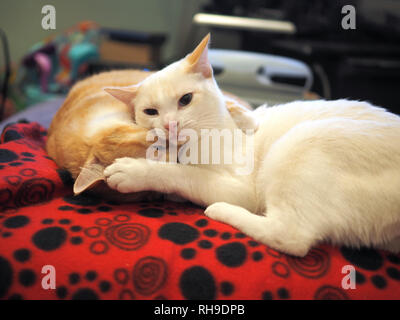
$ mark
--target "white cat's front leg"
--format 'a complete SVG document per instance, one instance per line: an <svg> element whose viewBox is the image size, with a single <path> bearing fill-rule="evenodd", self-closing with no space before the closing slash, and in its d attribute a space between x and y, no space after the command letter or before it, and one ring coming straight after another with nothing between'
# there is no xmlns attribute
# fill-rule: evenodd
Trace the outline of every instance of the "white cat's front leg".
<svg viewBox="0 0 400 320"><path fill-rule="evenodd" d="M104 170L104 174L107 182L110 187L122 193L127 193L145 191L152 189L148 182L149 170L151 170L151 165L150 160L142 159L137 159L126 157L117 159L113 164L109 166Z"/></svg>
<svg viewBox="0 0 400 320"><path fill-rule="evenodd" d="M188 165L184 165L177 163L170 163L154 161L143 159L125 158L121 158L105 169L104 173L107 182L110 187L124 193L144 191L155 191L168 194L174 193L201 206L207 206L215 202L224 201L243 206L249 206L250 210L255 209L250 206L256 203L253 189L249 187L249 181L242 176L237 177L224 172Z"/></svg>

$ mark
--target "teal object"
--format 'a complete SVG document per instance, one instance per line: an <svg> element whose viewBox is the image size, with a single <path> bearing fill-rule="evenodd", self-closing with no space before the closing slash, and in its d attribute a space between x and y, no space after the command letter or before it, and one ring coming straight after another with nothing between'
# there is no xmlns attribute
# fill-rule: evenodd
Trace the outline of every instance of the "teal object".
<svg viewBox="0 0 400 320"><path fill-rule="evenodd" d="M78 76L79 68L81 65L88 62L99 58L99 52L97 46L91 43L79 43L72 46L68 53L68 57L71 62L70 81L74 81Z"/></svg>
<svg viewBox="0 0 400 320"><path fill-rule="evenodd" d="M28 106L53 98L57 97L58 95L51 93L44 93L39 85L30 84L25 86L24 90L26 99L26 102L27 106Z"/></svg>

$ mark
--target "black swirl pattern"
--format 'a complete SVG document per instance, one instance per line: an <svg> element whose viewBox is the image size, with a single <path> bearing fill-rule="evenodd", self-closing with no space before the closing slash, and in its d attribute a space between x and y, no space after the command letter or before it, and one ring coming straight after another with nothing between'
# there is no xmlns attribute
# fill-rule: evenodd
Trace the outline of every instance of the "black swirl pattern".
<svg viewBox="0 0 400 320"><path fill-rule="evenodd" d="M127 289L123 289L120 293L119 296L119 300L133 300L135 299L135 295L134 294L131 290Z"/></svg>
<svg viewBox="0 0 400 320"><path fill-rule="evenodd" d="M314 299L319 300L348 300L349 298L345 292L341 289L333 286L328 285L324 285L319 288L316 292L314 296Z"/></svg>
<svg viewBox="0 0 400 320"><path fill-rule="evenodd" d="M167 277L167 265L164 260L160 258L151 256L147 256L139 260L134 267L133 274L133 282L135 290L142 295L148 296L154 293L158 290L165 284Z"/></svg>
<svg viewBox="0 0 400 320"><path fill-rule="evenodd" d="M54 183L50 180L45 178L34 178L24 182L18 190L15 198L14 202L17 207L21 207L35 204L37 203L49 201L53 196L54 191L55 187Z"/></svg>
<svg viewBox="0 0 400 320"><path fill-rule="evenodd" d="M22 169L19 173L20 173L20 175L27 177L31 177L37 174L37 171L35 169L29 168L24 168L26 169Z"/></svg>
<svg viewBox="0 0 400 320"><path fill-rule="evenodd" d="M150 234L150 229L146 226L141 224L133 223L124 223L111 226L105 231L105 235L108 241L119 248L125 250L136 250L144 246L148 241Z"/></svg>
<svg viewBox="0 0 400 320"><path fill-rule="evenodd" d="M290 275L290 270L284 263L277 261L273 263L271 267L272 268L272 272L276 275L283 278L288 278Z"/></svg>
<svg viewBox="0 0 400 320"><path fill-rule="evenodd" d="M99 237L102 233L102 229L98 227L94 226L87 228L84 231L85 235L91 238L95 238Z"/></svg>
<svg viewBox="0 0 400 320"><path fill-rule="evenodd" d="M128 283L129 278L129 274L127 270L123 268L119 268L114 271L114 278L117 283L124 285Z"/></svg>
<svg viewBox="0 0 400 320"><path fill-rule="evenodd" d="M20 176L6 176L5 178L4 176L4 180L9 184L13 186L17 186L21 183L22 179Z"/></svg>
<svg viewBox="0 0 400 320"><path fill-rule="evenodd" d="M91 244L90 247L90 252L94 254L99 255L107 253L107 252L109 248L106 242L99 240L101 241L96 241Z"/></svg>
<svg viewBox="0 0 400 320"><path fill-rule="evenodd" d="M329 269L330 265L330 257L328 253L323 250L319 248L313 248L304 258L300 258L289 256L286 257L287 262L290 267L297 273L302 276L307 278L311 278L315 279L324 276Z"/></svg>

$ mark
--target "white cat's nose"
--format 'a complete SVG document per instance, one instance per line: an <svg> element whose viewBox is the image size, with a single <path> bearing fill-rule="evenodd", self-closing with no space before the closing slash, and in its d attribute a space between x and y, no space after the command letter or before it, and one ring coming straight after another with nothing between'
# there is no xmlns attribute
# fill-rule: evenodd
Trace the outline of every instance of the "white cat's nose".
<svg viewBox="0 0 400 320"><path fill-rule="evenodd" d="M171 130L175 130L176 132L178 125L179 124L175 121L169 121L164 124L164 128L169 131Z"/></svg>

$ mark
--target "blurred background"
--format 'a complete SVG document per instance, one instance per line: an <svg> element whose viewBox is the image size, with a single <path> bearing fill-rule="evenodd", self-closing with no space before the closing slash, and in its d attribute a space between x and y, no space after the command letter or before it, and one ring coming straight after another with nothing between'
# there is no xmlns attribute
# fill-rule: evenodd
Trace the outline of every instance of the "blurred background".
<svg viewBox="0 0 400 320"><path fill-rule="evenodd" d="M400 0L336 0L149 0L144 1L126 0L91 0L73 1L51 0L0 0L1 49L0 53L1 117L3 124L23 118L47 125L72 85L78 80L103 70L130 68L157 70L189 53L206 33L212 32L210 56L216 78L221 87L247 100L255 107L265 102L270 105L301 99L333 99L344 98L366 100L400 114ZM49 21L48 12L41 13L46 4L55 7L55 29L44 29L41 20ZM348 9L350 4L355 12Z"/></svg>

